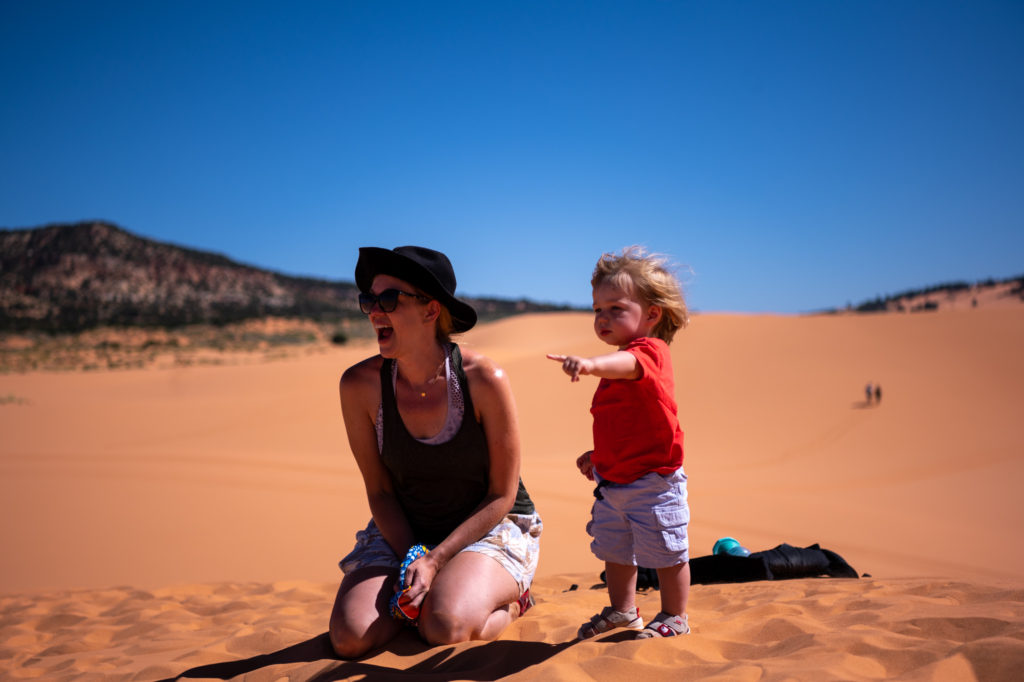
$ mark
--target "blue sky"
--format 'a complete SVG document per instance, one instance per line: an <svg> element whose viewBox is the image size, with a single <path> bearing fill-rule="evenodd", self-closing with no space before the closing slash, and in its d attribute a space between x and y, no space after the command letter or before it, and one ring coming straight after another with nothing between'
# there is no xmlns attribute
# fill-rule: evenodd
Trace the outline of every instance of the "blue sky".
<svg viewBox="0 0 1024 682"><path fill-rule="evenodd" d="M803 312L947 281L1024 274L1024 7L1022 2L728 2L257 2L0 0L0 227L16 228L99 217L151 238L222 253L237 260L291 274L351 280L358 247L420 244L446 251L455 264L461 293L589 305L589 274L599 254L637 242L678 262L692 308L706 311Z"/></svg>

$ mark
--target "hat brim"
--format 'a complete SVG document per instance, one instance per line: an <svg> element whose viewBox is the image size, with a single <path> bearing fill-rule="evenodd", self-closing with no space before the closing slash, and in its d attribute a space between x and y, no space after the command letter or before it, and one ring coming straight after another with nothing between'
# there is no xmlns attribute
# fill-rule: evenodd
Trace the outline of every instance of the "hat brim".
<svg viewBox="0 0 1024 682"><path fill-rule="evenodd" d="M388 249L377 247L361 247L359 251L359 257L355 271L356 284L360 291L369 293L376 275L385 274L404 280L438 301L447 308L452 318L453 332L466 332L477 323L477 313L472 306L449 293L435 275L418 262L404 255Z"/></svg>

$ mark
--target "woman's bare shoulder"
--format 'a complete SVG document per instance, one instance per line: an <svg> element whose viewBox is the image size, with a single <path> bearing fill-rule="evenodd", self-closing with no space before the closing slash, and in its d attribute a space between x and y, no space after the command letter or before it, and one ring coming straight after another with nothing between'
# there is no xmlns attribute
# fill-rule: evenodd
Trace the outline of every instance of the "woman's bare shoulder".
<svg viewBox="0 0 1024 682"><path fill-rule="evenodd" d="M492 359L474 351L460 349L463 357L463 368L472 388L477 386L489 390L494 390L507 385L508 381L505 371Z"/></svg>
<svg viewBox="0 0 1024 682"><path fill-rule="evenodd" d="M340 382L340 388L358 390L369 387L376 386L379 382L379 373L384 359L379 355L375 355L345 369L341 377Z"/></svg>

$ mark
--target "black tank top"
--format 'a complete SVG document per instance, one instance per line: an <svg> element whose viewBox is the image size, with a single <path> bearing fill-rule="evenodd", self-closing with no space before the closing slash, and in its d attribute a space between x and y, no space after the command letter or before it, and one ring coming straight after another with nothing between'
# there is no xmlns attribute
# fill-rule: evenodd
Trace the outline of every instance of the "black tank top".
<svg viewBox="0 0 1024 682"><path fill-rule="evenodd" d="M431 545L439 544L476 509L487 493L489 481L489 455L484 429L476 419L459 348L453 344L451 359L462 391L465 407L462 423L456 435L447 442L433 445L420 442L407 432L399 414L391 380L393 360L385 359L381 368L383 431L382 461L391 475L397 497L412 528L415 542ZM533 514L534 506L520 478L516 499L510 513Z"/></svg>

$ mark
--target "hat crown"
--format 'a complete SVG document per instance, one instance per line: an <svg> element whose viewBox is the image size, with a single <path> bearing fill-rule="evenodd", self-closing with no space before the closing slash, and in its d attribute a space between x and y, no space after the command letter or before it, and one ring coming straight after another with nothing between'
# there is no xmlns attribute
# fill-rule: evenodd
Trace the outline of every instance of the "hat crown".
<svg viewBox="0 0 1024 682"><path fill-rule="evenodd" d="M413 246L402 246L393 249L394 252L416 262L431 273L448 293L454 295L457 283L453 267L445 254L425 247Z"/></svg>

